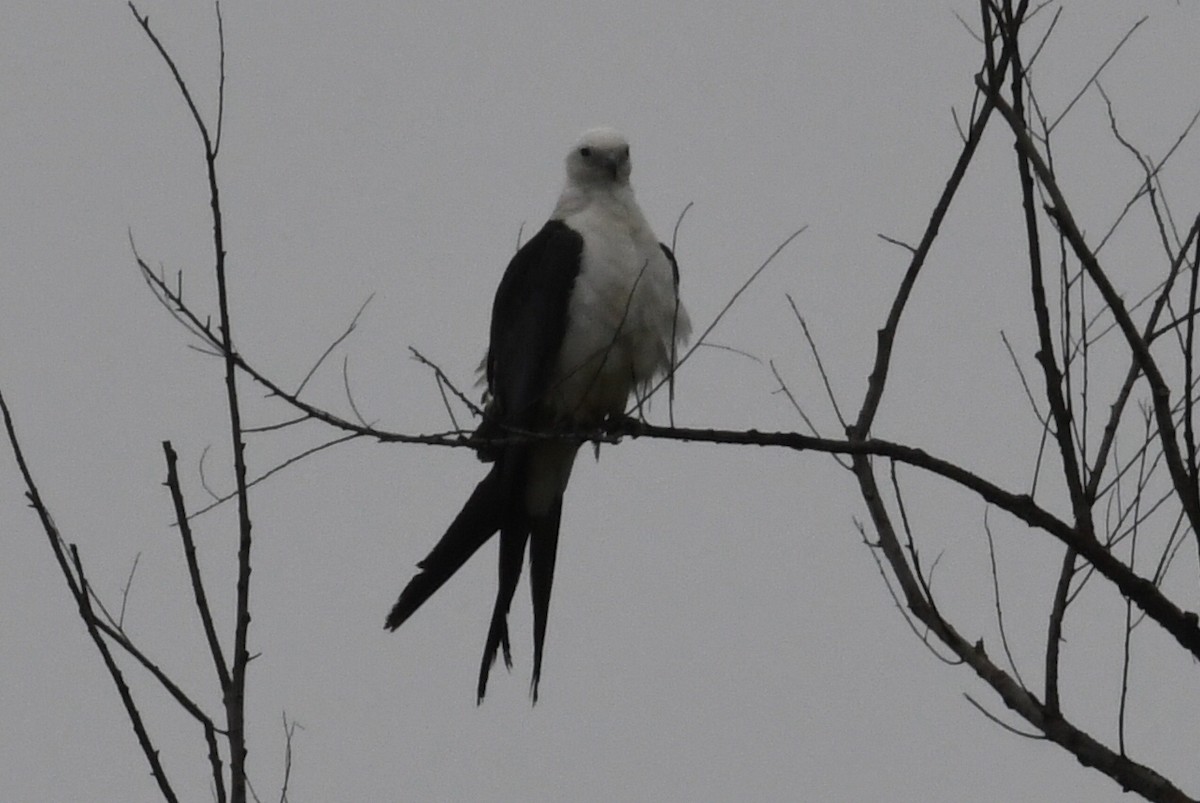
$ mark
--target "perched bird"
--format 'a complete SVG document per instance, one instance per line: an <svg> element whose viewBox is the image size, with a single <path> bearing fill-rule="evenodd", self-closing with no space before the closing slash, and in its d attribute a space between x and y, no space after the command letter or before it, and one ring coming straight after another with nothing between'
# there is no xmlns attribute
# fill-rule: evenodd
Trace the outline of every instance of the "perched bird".
<svg viewBox="0 0 1200 803"><path fill-rule="evenodd" d="M623 136L609 127L586 131L566 157L566 183L549 222L513 256L500 283L493 304L489 346L484 364L487 386L483 419L475 433L481 459L493 465L401 594L386 620L387 629L398 629L493 533L500 532L498 591L480 670L477 702L483 699L490 669L501 647L507 667L512 668L506 618L521 572L527 542L534 621L534 657L530 694L536 703L564 492L579 445L579 441L529 438L529 433L594 429L608 420L623 416L632 393L640 406L653 381L671 371L677 344L687 339L692 326L678 298L678 267L669 248L659 242L637 204L630 182L630 147Z"/></svg>

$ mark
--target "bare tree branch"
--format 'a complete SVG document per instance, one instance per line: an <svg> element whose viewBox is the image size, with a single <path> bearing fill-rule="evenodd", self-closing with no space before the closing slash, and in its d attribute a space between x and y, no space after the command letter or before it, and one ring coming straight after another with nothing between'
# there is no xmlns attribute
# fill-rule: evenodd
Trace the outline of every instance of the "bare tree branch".
<svg viewBox="0 0 1200 803"><path fill-rule="evenodd" d="M238 362L236 358L230 317L226 276L226 256L216 164L217 148L184 80L170 55L152 30L147 17L141 14L133 3L129 2L131 12L170 70L177 86L187 104L203 143L211 211L214 261L219 317L220 350L224 361L228 415L238 502L239 536L234 648L229 685L224 694L230 746L231 803L246 803L245 779L246 743L245 732L245 679L249 656L247 645L250 617L249 605L252 539L246 476L247 472L237 387ZM218 128L223 117L224 89L224 43L222 30L220 38L222 74L220 81ZM218 25L221 30L220 14L218 5Z"/></svg>
<svg viewBox="0 0 1200 803"><path fill-rule="evenodd" d="M197 609L222 692L226 693L230 689L231 679L222 648L215 627L199 567L195 545L177 472L177 456L170 441L164 441L162 445L168 469L167 483L172 499L176 521L184 548L185 559Z"/></svg>
<svg viewBox="0 0 1200 803"><path fill-rule="evenodd" d="M174 803L177 798L159 758L158 751L145 726L140 712L122 673L101 634L98 621L91 608L91 593L76 548L70 546L70 561L67 556L67 548L38 490L18 439L11 414L2 393L0 393L0 413L3 417L6 433L26 489L26 495L41 524L68 588L76 602L80 616L112 679L159 790L165 800Z"/></svg>
<svg viewBox="0 0 1200 803"><path fill-rule="evenodd" d="M1021 119L995 91L988 89L995 104L1016 136L1018 145L1052 199L1052 205L1047 210L1066 237L1076 255L1111 310L1137 362L1137 367L1149 383L1165 457L1174 485L1195 533L1200 542L1200 493L1197 489L1195 477L1190 476L1181 454L1170 410L1170 391L1162 373L1145 340L1137 330L1120 296L1088 246L1055 179L1030 139Z"/></svg>

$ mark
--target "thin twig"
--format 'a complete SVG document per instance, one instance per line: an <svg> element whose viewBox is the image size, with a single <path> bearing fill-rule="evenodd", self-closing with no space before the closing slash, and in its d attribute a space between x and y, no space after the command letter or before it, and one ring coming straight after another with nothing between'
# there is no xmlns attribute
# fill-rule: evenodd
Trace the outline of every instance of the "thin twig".
<svg viewBox="0 0 1200 803"><path fill-rule="evenodd" d="M917 623L905 607L894 587L887 573L885 562L878 556L879 545L870 541L863 525L860 521L854 520L854 524L875 563L887 590L896 608L913 634L936 659L950 666L955 666L963 663L962 659L952 656L943 655L929 638L928 631L923 632L918 628Z"/></svg>
<svg viewBox="0 0 1200 803"><path fill-rule="evenodd" d="M281 430L313 419L308 415L301 415L294 418L290 419L274 424L265 425L257 427L247 427L242 430L246 433L263 433Z"/></svg>
<svg viewBox="0 0 1200 803"><path fill-rule="evenodd" d="M349 355L345 355L343 359L343 383L348 403L358 422L364 427L369 427L371 426L359 410L352 394L348 369ZM455 427L457 430L457 423Z"/></svg>
<svg viewBox="0 0 1200 803"><path fill-rule="evenodd" d="M1090 87L1098 78L1101 73L1113 59L1138 28L1148 20L1149 16L1142 16L1126 33L1079 91L1054 121L1048 127L1051 132L1066 116Z"/></svg>
<svg viewBox="0 0 1200 803"><path fill-rule="evenodd" d="M807 344L816 364L828 398L843 431L847 428L847 421L843 415L831 385L830 379L821 359L819 351L804 318L800 313L794 299L790 294L785 294L795 317L800 325Z"/></svg>
<svg viewBox="0 0 1200 803"><path fill-rule="evenodd" d="M733 294L696 341L675 364L669 373L649 390L643 397L643 401L650 398L653 394L673 377L678 370L705 342L708 336L732 307L738 299L787 246L809 227L805 225L795 231L785 238L752 273Z"/></svg>
<svg viewBox="0 0 1200 803"><path fill-rule="evenodd" d="M1131 655L1131 643L1133 623L1133 608L1131 600L1125 599L1125 624L1123 638L1121 689L1119 699L1118 722L1118 742L1121 755L1126 755L1126 718L1128 699L1128 690ZM1134 497L1134 522L1131 540L1129 564L1132 570L1136 567L1138 523L1139 518L1138 514L1143 495L1139 490ZM1145 451L1139 462L1139 486L1145 475ZM1145 417L1145 428L1148 438L1152 419L1148 413Z"/></svg>
<svg viewBox="0 0 1200 803"><path fill-rule="evenodd" d="M285 739L284 772L280 795L280 803L288 803L288 792L293 760L293 739L297 729L304 729L294 719L289 723L286 712L283 712L283 727Z"/></svg>
<svg viewBox="0 0 1200 803"><path fill-rule="evenodd" d="M964 692L963 695L966 700L988 719L1005 730L1015 735L1034 740L1045 740L1047 737L1042 734L1024 731L1014 727L1003 721L989 711L981 704L975 700L968 694Z"/></svg>
<svg viewBox="0 0 1200 803"><path fill-rule="evenodd" d="M212 150L214 158L219 151L223 127L224 94L225 90L225 46L223 20L220 5L220 0L214 0L217 24L219 49L219 73L217 119Z"/></svg>
<svg viewBox="0 0 1200 803"><path fill-rule="evenodd" d="M747 351L725 344L708 342L702 345L705 348L730 353L750 360L759 365L764 365L763 359Z"/></svg>
<svg viewBox="0 0 1200 803"><path fill-rule="evenodd" d="M246 483L246 490L254 487L279 472L314 454L334 446L362 437L360 433L352 432L304 450L297 454L285 460ZM237 497L239 492L235 492L218 497L212 502L190 513L187 518L192 520Z"/></svg>
<svg viewBox="0 0 1200 803"><path fill-rule="evenodd" d="M221 495L210 487L208 483L205 468L205 463L207 455L211 449L211 445L205 445L198 460L198 473L202 488L208 493L211 498L216 499L221 498Z"/></svg>
<svg viewBox="0 0 1200 803"><path fill-rule="evenodd" d="M119 630L123 629L123 624L127 606L128 599L132 584L141 553L137 552L131 566L130 572L122 592L122 598L119 616L117 620L117 627Z"/></svg>
<svg viewBox="0 0 1200 803"><path fill-rule="evenodd" d="M446 392L446 384L440 377L436 377L436 382L443 405L448 415L453 429L457 430L462 429L458 422Z"/></svg>
<svg viewBox="0 0 1200 803"><path fill-rule="evenodd" d="M940 618L930 584L922 570L919 554L915 544L913 533L896 472L896 460L888 460L889 474L898 512L905 537L907 550L910 557L913 575L920 585L926 602L929 606L932 612Z"/></svg>
<svg viewBox="0 0 1200 803"><path fill-rule="evenodd" d="M771 371L779 386L779 391L783 393L788 399L793 408L797 413L813 435L819 436L819 432L812 421L803 409L786 383L783 379L776 366L774 360L770 360L768 364ZM843 467L849 468L848 464L844 463L839 456L834 456Z"/></svg>
<svg viewBox="0 0 1200 803"><path fill-rule="evenodd" d="M975 41L982 45L987 45L984 37L974 31L962 16L957 11L952 9L952 13L961 25Z"/></svg>
<svg viewBox="0 0 1200 803"><path fill-rule="evenodd" d="M1012 363L1017 373L1023 389L1037 419L1042 426L1044 432L1049 426L1049 421L1038 407L1037 402L1032 392L1022 367L1004 331L1000 330L1000 336Z"/></svg>
<svg viewBox="0 0 1200 803"><path fill-rule="evenodd" d="M984 507L983 525L987 541L992 578L994 605L998 629L1004 651L1012 674L1022 688L1027 688L1017 666L1010 647L1004 622L1000 588L994 541L988 518L988 508Z"/></svg>
<svg viewBox="0 0 1200 803"><path fill-rule="evenodd" d="M410 346L409 350L414 359L433 370L437 381L443 383L475 416L482 416L484 412L478 405L473 402L455 385L438 365L427 358L414 347Z"/></svg>
<svg viewBox="0 0 1200 803"><path fill-rule="evenodd" d="M1044 48L1048 42L1059 21L1063 11L1063 7L1059 6L1056 11L1042 37L1039 41L1032 54L1028 60L1027 69L1032 67L1036 62ZM1044 3L1032 12L1027 19L1031 17L1049 3Z"/></svg>
<svg viewBox="0 0 1200 803"><path fill-rule="evenodd" d="M374 292L367 297L353 317L349 325L328 347L306 375L293 393L297 398L323 362L333 350L354 332L361 316L374 297Z"/></svg>
<svg viewBox="0 0 1200 803"><path fill-rule="evenodd" d="M881 233L877 233L876 237L888 243L899 247L905 250L911 254L916 254L917 249L911 245L898 239L889 236Z"/></svg>

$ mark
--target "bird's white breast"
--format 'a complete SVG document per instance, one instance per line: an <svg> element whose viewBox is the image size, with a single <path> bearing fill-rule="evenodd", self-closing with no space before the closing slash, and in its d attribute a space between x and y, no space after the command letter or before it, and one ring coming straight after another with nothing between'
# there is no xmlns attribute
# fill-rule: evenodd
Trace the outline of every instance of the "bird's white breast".
<svg viewBox="0 0 1200 803"><path fill-rule="evenodd" d="M582 261L570 301L567 329L558 358L550 401L559 416L578 425L595 425L606 415L623 414L631 391L644 387L671 367L674 341L685 339L691 328L686 315L677 301L672 267L627 187L616 192L597 195L562 219L584 238Z"/></svg>

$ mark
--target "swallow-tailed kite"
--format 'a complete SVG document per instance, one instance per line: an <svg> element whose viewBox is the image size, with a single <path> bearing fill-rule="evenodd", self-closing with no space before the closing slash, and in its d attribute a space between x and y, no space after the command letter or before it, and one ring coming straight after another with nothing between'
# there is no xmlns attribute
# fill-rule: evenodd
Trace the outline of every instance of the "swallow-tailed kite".
<svg viewBox="0 0 1200 803"><path fill-rule="evenodd" d="M500 531L498 591L479 674L478 701L484 697L489 670L502 646L506 664L512 668L506 618L519 578L528 542L534 622L534 658L530 695L536 702L564 492L579 445L578 441L528 438L528 433L591 429L624 414L632 392L640 405L652 382L672 369L676 346L690 335L690 322L678 299L678 269L672 251L657 239L639 207L630 184L630 148L623 136L609 128L587 131L566 157L566 183L549 222L514 255L499 285L493 306L486 365L486 411L474 437L481 441L480 458L494 464L404 590L386 620L386 628L396 630L495 532Z"/></svg>

